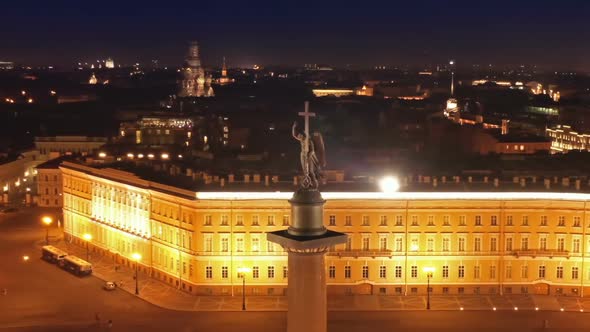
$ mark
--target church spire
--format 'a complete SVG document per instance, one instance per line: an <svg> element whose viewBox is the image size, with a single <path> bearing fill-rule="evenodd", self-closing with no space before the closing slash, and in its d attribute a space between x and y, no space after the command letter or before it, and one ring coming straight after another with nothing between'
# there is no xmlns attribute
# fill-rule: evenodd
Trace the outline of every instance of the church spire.
<svg viewBox="0 0 590 332"><path fill-rule="evenodd" d="M223 56L222 65L221 76L223 77L227 77L227 70L225 56Z"/></svg>

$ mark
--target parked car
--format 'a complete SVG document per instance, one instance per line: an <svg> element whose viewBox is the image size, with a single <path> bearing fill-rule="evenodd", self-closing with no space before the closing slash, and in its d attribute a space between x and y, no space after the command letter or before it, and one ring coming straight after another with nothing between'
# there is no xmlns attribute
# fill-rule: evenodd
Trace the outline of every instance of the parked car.
<svg viewBox="0 0 590 332"><path fill-rule="evenodd" d="M115 290L117 287L118 286L114 283L116 282L108 281L103 285L103 289L109 291Z"/></svg>

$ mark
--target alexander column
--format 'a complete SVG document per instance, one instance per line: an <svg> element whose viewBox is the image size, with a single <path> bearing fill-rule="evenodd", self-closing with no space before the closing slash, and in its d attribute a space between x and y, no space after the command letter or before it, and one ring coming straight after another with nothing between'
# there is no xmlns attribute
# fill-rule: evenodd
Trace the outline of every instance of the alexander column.
<svg viewBox="0 0 590 332"><path fill-rule="evenodd" d="M296 133L296 122L293 126L292 133L294 138L300 142L301 146L300 160L303 171L301 184L289 201L291 205L291 226L286 230L267 233L267 240L279 244L288 251L288 303L287 332L325 332L327 328L327 298L324 257L330 246L346 242L346 235L342 233L331 231L325 228L323 222L323 206L325 202L318 188L321 171L325 159L322 139L320 133L315 133L311 141L309 133L309 118L316 115L308 111L308 103L305 102L305 112L298 113L305 118L305 129L303 133Z"/></svg>

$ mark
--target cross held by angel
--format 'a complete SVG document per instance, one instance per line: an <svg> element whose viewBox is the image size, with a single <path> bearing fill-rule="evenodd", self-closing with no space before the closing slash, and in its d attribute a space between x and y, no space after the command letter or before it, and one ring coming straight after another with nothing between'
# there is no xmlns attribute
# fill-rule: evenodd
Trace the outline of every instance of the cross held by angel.
<svg viewBox="0 0 590 332"><path fill-rule="evenodd" d="M319 132L314 132L312 137L309 134L309 118L315 116L315 113L309 112L309 103L305 102L305 112L299 112L298 115L304 117L305 122L304 132L297 132L297 121L294 122L292 128L292 135L296 140L300 142L301 148L300 157L300 161L303 173L303 178L301 182L301 187L307 189L317 189L319 185L319 181L322 177L322 168L326 166L324 144L322 136Z"/></svg>

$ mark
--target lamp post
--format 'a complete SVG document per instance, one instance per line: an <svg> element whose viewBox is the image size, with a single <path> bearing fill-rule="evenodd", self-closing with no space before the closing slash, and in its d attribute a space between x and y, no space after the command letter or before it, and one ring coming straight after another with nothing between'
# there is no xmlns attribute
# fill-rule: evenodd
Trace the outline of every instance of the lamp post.
<svg viewBox="0 0 590 332"><path fill-rule="evenodd" d="M242 291L242 310L244 311L246 310L245 293L245 281L246 273L248 273L252 270L250 268L244 267L239 267L238 270L238 277L242 279L243 288Z"/></svg>
<svg viewBox="0 0 590 332"><path fill-rule="evenodd" d="M86 242L86 260L89 261L89 243L92 239L92 235L87 233L83 235L83 237Z"/></svg>
<svg viewBox="0 0 590 332"><path fill-rule="evenodd" d="M49 227L52 222L53 222L52 218L48 216L44 216L43 218L42 216L42 222L47 226L46 231L46 235L45 239L46 241L46 245L49 245Z"/></svg>
<svg viewBox="0 0 590 332"><path fill-rule="evenodd" d="M138 280L138 264L142 257L141 254L137 253L133 253L132 256L132 257L135 261L135 279L136 283L135 291L135 295L139 295Z"/></svg>
<svg viewBox="0 0 590 332"><path fill-rule="evenodd" d="M427 304L426 309L429 310L430 310L430 279L433 277L434 269L435 271L434 267L426 267L423 269L427 276Z"/></svg>

